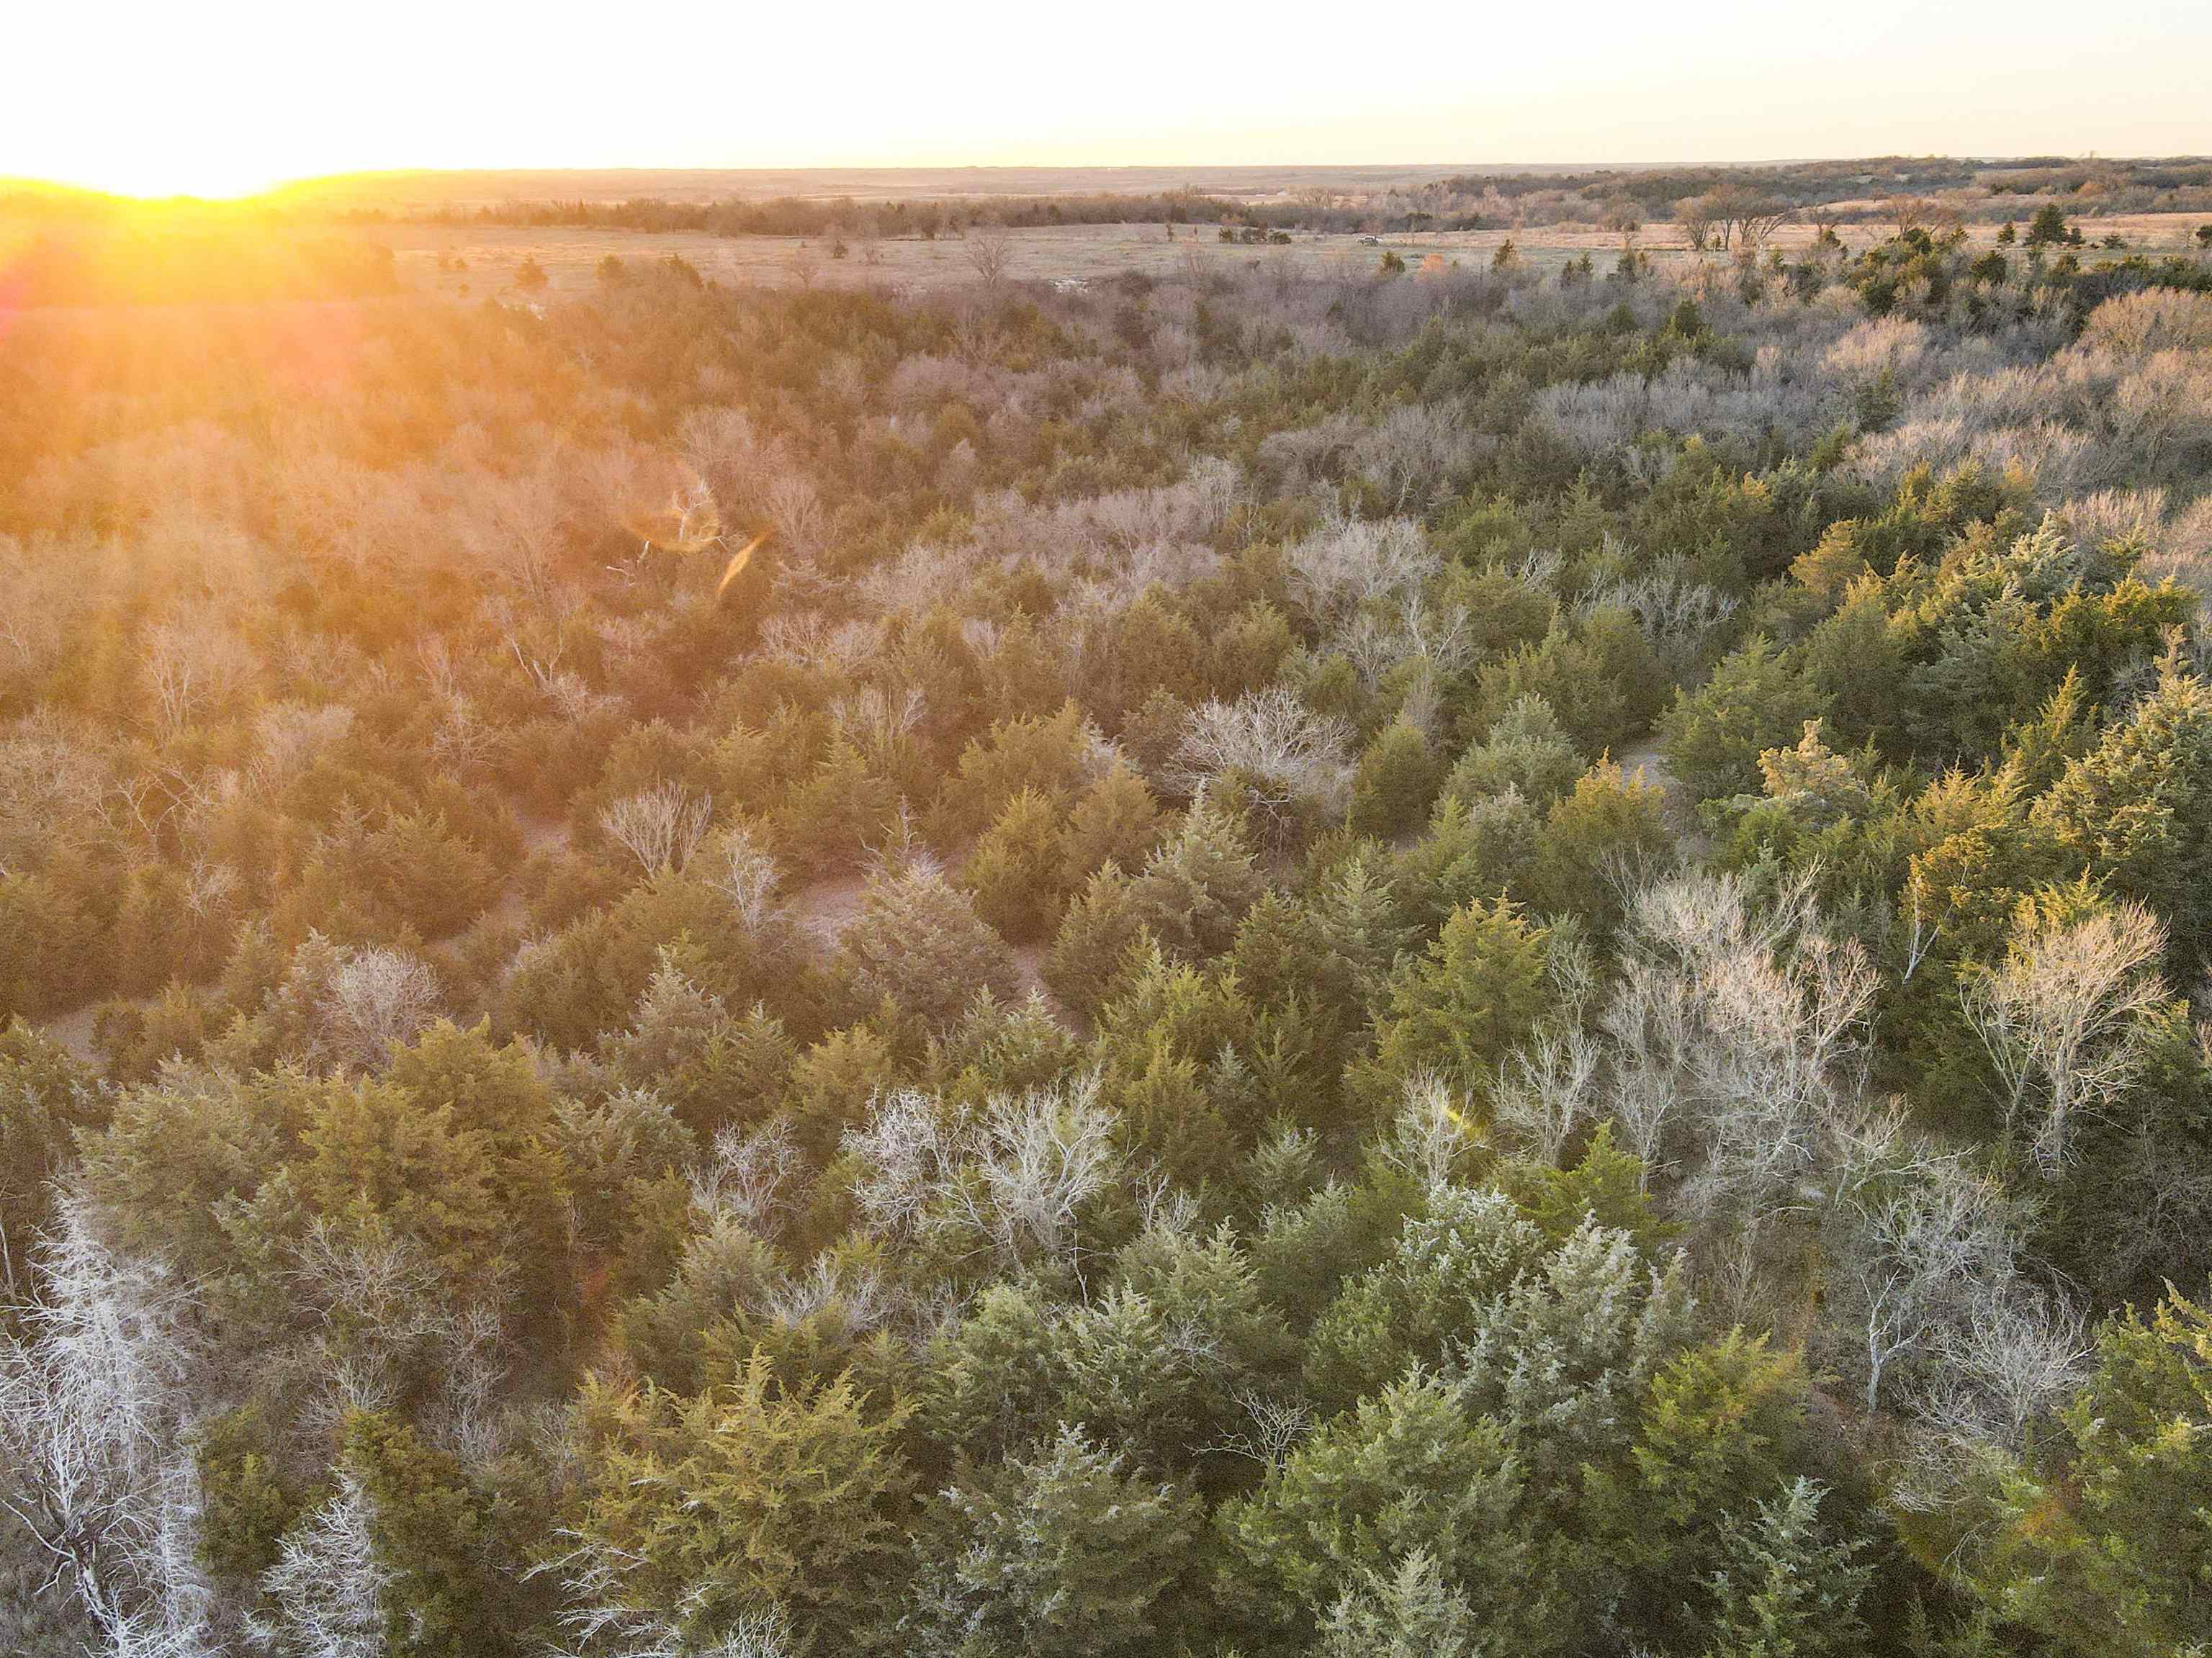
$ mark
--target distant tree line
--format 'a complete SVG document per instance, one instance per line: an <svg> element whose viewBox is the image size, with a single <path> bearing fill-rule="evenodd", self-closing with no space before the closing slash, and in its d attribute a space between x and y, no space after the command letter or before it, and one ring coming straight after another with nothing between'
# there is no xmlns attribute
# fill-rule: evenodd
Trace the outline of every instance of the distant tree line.
<svg viewBox="0 0 2212 1658"><path fill-rule="evenodd" d="M1482 215L1358 199L1328 205L1307 197L1290 202L1248 203L1190 191L1134 195L1109 194L902 201L781 197L763 201L678 202L648 197L612 202L584 200L520 202L416 210L398 207L350 209L343 217L365 223L392 221L609 228L657 233L685 231L718 235L821 236L836 233L891 236L955 234L982 222L1023 229L1064 225L1148 223L1346 231L1482 228Z"/></svg>

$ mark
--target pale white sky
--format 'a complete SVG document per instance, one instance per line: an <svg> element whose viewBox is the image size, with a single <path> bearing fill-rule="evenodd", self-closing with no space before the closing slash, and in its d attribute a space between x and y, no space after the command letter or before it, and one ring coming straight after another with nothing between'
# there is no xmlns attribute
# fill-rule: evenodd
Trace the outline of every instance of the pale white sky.
<svg viewBox="0 0 2212 1658"><path fill-rule="evenodd" d="M1606 0L1499 6L1468 0L1327 5L1123 0L1085 6L969 0L916 4L625 0L495 5L467 0L0 0L0 171L138 191L231 192L329 171L424 167L664 167L1735 161L1894 153L2130 155L2212 151L2212 4L2203 0L1863 0L1847 5L1715 0L1690 8Z"/></svg>

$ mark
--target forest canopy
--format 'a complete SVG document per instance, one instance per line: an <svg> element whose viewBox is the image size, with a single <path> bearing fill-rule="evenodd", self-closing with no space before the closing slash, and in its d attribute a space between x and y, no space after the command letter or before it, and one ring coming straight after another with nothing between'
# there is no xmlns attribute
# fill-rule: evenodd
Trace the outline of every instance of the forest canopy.
<svg viewBox="0 0 2212 1658"><path fill-rule="evenodd" d="M1054 288L997 272L937 295L731 288L672 260L563 296L450 304L332 252L337 288L11 311L0 360L0 1646L26 1653L1027 1658L1369 1658L1369 1655L2169 1655L2212 1643L2212 702L2200 599L2212 585L2212 264L1910 225L1869 246L1734 247L1662 276L1639 258L1304 270L1267 258Z"/></svg>

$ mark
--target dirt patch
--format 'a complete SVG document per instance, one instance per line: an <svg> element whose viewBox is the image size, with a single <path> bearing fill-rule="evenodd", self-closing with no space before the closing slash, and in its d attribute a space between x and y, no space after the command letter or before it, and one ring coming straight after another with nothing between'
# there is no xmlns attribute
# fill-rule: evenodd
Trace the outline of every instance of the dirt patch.
<svg viewBox="0 0 2212 1658"><path fill-rule="evenodd" d="M815 883L790 894L785 901L803 929L826 950L836 948L844 931L858 915L866 885L865 877L856 874L842 878Z"/></svg>
<svg viewBox="0 0 2212 1658"><path fill-rule="evenodd" d="M1662 744L1656 739L1648 738L1620 750L1613 757L1625 775L1633 776L1640 773L1644 780L1668 792L1671 800L1682 795L1681 785L1668 766Z"/></svg>
<svg viewBox="0 0 2212 1658"><path fill-rule="evenodd" d="M94 1025L100 1004L94 1004L47 1019L33 1021L33 1028L61 1045L71 1056L82 1063L98 1066L103 1060L94 1041Z"/></svg>
<svg viewBox="0 0 2212 1658"><path fill-rule="evenodd" d="M1080 1031L1085 1025L1060 1004L1043 977L1042 966L1049 945L1043 943L1010 946L1012 961L1023 995L1038 998L1053 1018L1061 1025Z"/></svg>
<svg viewBox="0 0 2212 1658"><path fill-rule="evenodd" d="M1644 781L1661 789L1666 797L1669 827L1686 855L1699 864L1711 860L1711 843L1692 797L1672 770L1662 744L1655 738L1647 738L1620 750L1613 757L1626 777L1641 776Z"/></svg>
<svg viewBox="0 0 2212 1658"><path fill-rule="evenodd" d="M548 851L566 852L573 842L573 827L565 817L540 817L524 814L517 817L526 857Z"/></svg>

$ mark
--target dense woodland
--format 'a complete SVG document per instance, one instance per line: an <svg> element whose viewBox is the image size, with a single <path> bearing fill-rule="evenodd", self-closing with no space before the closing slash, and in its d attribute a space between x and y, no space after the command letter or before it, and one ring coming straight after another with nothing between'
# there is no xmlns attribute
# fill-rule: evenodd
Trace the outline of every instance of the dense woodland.
<svg viewBox="0 0 2212 1658"><path fill-rule="evenodd" d="M2212 1639L2212 701L2198 604L2212 560L2212 262L1965 246L1919 228L1865 252L1717 259L1679 284L1641 270L1431 267L1320 281L1273 265L1054 294L995 281L941 300L720 288L668 265L541 307L434 301L21 313L0 345L0 1649L28 1653L1026 1658L2171 1654Z"/></svg>

